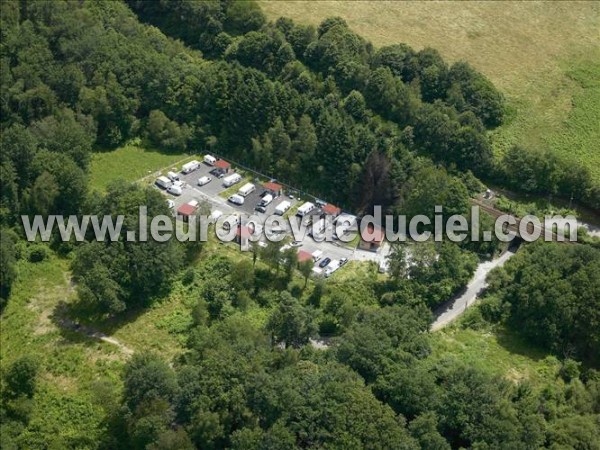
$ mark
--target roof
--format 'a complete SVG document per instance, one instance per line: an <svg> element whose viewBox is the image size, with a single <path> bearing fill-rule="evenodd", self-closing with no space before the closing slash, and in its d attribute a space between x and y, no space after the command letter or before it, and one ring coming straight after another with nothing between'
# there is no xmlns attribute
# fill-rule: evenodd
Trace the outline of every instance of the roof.
<svg viewBox="0 0 600 450"><path fill-rule="evenodd" d="M283 187L283 186L277 183L272 182L268 182L263 184L263 187L268 190L276 192L280 191Z"/></svg>
<svg viewBox="0 0 600 450"><path fill-rule="evenodd" d="M297 258L299 263L310 260L312 261L313 257L313 256L311 253L304 250L299 250L298 252L298 256Z"/></svg>
<svg viewBox="0 0 600 450"><path fill-rule="evenodd" d="M243 238L249 238L252 234L252 233L249 227L245 225L241 225L239 226L238 226L236 234L237 236L241 236Z"/></svg>
<svg viewBox="0 0 600 450"><path fill-rule="evenodd" d="M178 208L177 213L180 215L184 216L188 216L193 215L197 208L197 206L187 203Z"/></svg>
<svg viewBox="0 0 600 450"><path fill-rule="evenodd" d="M231 164L225 160L219 159L214 164L215 167L223 169L229 169L231 166Z"/></svg>
<svg viewBox="0 0 600 450"><path fill-rule="evenodd" d="M383 229L379 227L369 224L366 230L361 231L361 237L365 242L376 243L381 243L385 237L385 233Z"/></svg>
<svg viewBox="0 0 600 450"><path fill-rule="evenodd" d="M341 208L331 204L327 204L321 208L323 213L327 214L328 215L336 216L340 214L341 212Z"/></svg>

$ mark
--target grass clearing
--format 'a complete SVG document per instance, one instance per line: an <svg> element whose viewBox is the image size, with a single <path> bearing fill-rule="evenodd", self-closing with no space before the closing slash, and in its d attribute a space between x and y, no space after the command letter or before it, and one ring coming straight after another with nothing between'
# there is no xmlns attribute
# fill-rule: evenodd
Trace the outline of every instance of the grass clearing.
<svg viewBox="0 0 600 450"><path fill-rule="evenodd" d="M505 124L493 132L496 154L500 155L515 143L534 148L548 146L560 155L571 156L592 166L595 179L600 185L600 153L598 149L598 93L581 85L581 73L598 74L597 63L592 63L600 48L600 2L455 2L327 1L264 1L259 2L270 20L286 15L300 23L318 25L325 17L340 16L347 20L351 28L378 46L404 42L418 50L428 46L437 49L450 62L465 60L491 79L507 98L509 113Z"/></svg>
<svg viewBox="0 0 600 450"><path fill-rule="evenodd" d="M469 365L475 366L491 374L502 376L514 382L528 380L535 384L546 382L550 383L555 382L561 363L554 357L541 350L532 347L515 333L505 329L489 330L460 329L460 325L455 325L432 334L432 351L431 358L432 362L450 358L459 359Z"/></svg>
<svg viewBox="0 0 600 450"><path fill-rule="evenodd" d="M178 162L184 163L186 159L194 159L186 153L167 153L132 143L107 152L97 152L93 154L90 170L90 189L104 192L109 184L117 179L121 179L132 182L157 172Z"/></svg>

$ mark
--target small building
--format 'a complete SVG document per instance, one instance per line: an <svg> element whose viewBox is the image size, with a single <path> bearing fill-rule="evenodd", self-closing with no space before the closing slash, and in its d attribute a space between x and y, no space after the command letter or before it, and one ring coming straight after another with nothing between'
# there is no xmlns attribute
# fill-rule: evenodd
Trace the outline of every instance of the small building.
<svg viewBox="0 0 600 450"><path fill-rule="evenodd" d="M305 262L305 261L309 261L313 262L313 254L304 250L299 250L298 253L297 259L299 264Z"/></svg>
<svg viewBox="0 0 600 450"><path fill-rule="evenodd" d="M219 159L215 161L214 166L215 168L220 169L221 169L223 174L227 174L230 172L231 168L231 164L223 159Z"/></svg>
<svg viewBox="0 0 600 450"><path fill-rule="evenodd" d="M246 251L250 250L250 238L252 235L252 230L246 225L239 225L237 228L236 237L235 241L239 244L242 251Z"/></svg>
<svg viewBox="0 0 600 450"><path fill-rule="evenodd" d="M283 194L283 186L277 183L273 182L268 182L263 184L264 189L270 193L275 198Z"/></svg>
<svg viewBox="0 0 600 450"><path fill-rule="evenodd" d="M385 236L384 230L380 227L369 224L366 230L361 231L361 238L358 245L359 248L365 250L373 251L377 252L381 246Z"/></svg>
<svg viewBox="0 0 600 450"><path fill-rule="evenodd" d="M190 202L180 206L177 210L177 215L181 216L182 220L184 221L188 221L190 216L194 215L196 212L198 208L198 206L197 202Z"/></svg>
<svg viewBox="0 0 600 450"><path fill-rule="evenodd" d="M341 208L331 204L325 204L321 209L323 215L327 215L331 216L335 218L341 214Z"/></svg>

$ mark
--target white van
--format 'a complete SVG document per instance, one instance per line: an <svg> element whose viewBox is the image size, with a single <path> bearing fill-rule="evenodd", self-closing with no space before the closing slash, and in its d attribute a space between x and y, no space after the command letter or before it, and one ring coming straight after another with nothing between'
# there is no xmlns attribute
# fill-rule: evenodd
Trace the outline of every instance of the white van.
<svg viewBox="0 0 600 450"><path fill-rule="evenodd" d="M164 176L159 176L155 181L155 185L163 189L167 189L172 185L172 181L168 178Z"/></svg>
<svg viewBox="0 0 600 450"><path fill-rule="evenodd" d="M226 187L230 187L241 181L242 178L240 174L235 173L230 175L223 178L223 185Z"/></svg>
<svg viewBox="0 0 600 450"><path fill-rule="evenodd" d="M291 206L291 202L287 201L283 201L276 207L274 213L278 215L283 215Z"/></svg>
<svg viewBox="0 0 600 450"><path fill-rule="evenodd" d="M204 156L204 160L203 160L205 164L212 166L215 164L216 160L216 158L211 155L208 154Z"/></svg>
<svg viewBox="0 0 600 450"><path fill-rule="evenodd" d="M204 176L200 178L199 178L197 183L198 185L199 186L203 186L209 183L212 179L212 178L208 176Z"/></svg>
<svg viewBox="0 0 600 450"><path fill-rule="evenodd" d="M171 194L176 196L180 196L183 192L183 190L181 186L180 185L176 185L174 184L167 189L167 192Z"/></svg>
<svg viewBox="0 0 600 450"><path fill-rule="evenodd" d="M211 213L210 218L211 222L216 222L223 214L223 212L219 210L215 210Z"/></svg>
<svg viewBox="0 0 600 450"><path fill-rule="evenodd" d="M273 196L270 194L268 194L263 197L262 198L260 205L265 207L269 205L273 200Z"/></svg>
<svg viewBox="0 0 600 450"><path fill-rule="evenodd" d="M199 168L199 163L197 160L193 160L183 165L182 168L181 173L186 174L190 173L195 170Z"/></svg>
<svg viewBox="0 0 600 450"><path fill-rule="evenodd" d="M167 178L174 182L180 180L180 178L175 172L169 171L167 174Z"/></svg>
<svg viewBox="0 0 600 450"><path fill-rule="evenodd" d="M245 197L251 193L255 191L255 185L251 183L247 183L241 187L238 191L238 194L243 197Z"/></svg>
<svg viewBox="0 0 600 450"><path fill-rule="evenodd" d="M300 217L303 217L308 214L312 211L314 210L315 206L312 202L306 202L299 207L296 215Z"/></svg>
<svg viewBox="0 0 600 450"><path fill-rule="evenodd" d="M240 206L244 204L244 200L246 200L241 195L235 194L228 198L228 201L232 203Z"/></svg>
<svg viewBox="0 0 600 450"><path fill-rule="evenodd" d="M321 250L317 250L312 253L313 260L316 262L319 261L322 257L323 253Z"/></svg>

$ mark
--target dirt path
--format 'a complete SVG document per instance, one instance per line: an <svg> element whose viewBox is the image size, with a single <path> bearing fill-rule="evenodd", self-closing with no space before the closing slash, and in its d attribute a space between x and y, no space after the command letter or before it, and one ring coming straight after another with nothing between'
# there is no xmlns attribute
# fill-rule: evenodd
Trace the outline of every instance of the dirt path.
<svg viewBox="0 0 600 450"><path fill-rule="evenodd" d="M82 325L67 317L64 305L60 305L56 313L56 319L55 323L62 328L87 336L89 338L105 342L114 346L118 347L121 352L128 357L133 355L134 351L118 340L88 326Z"/></svg>

